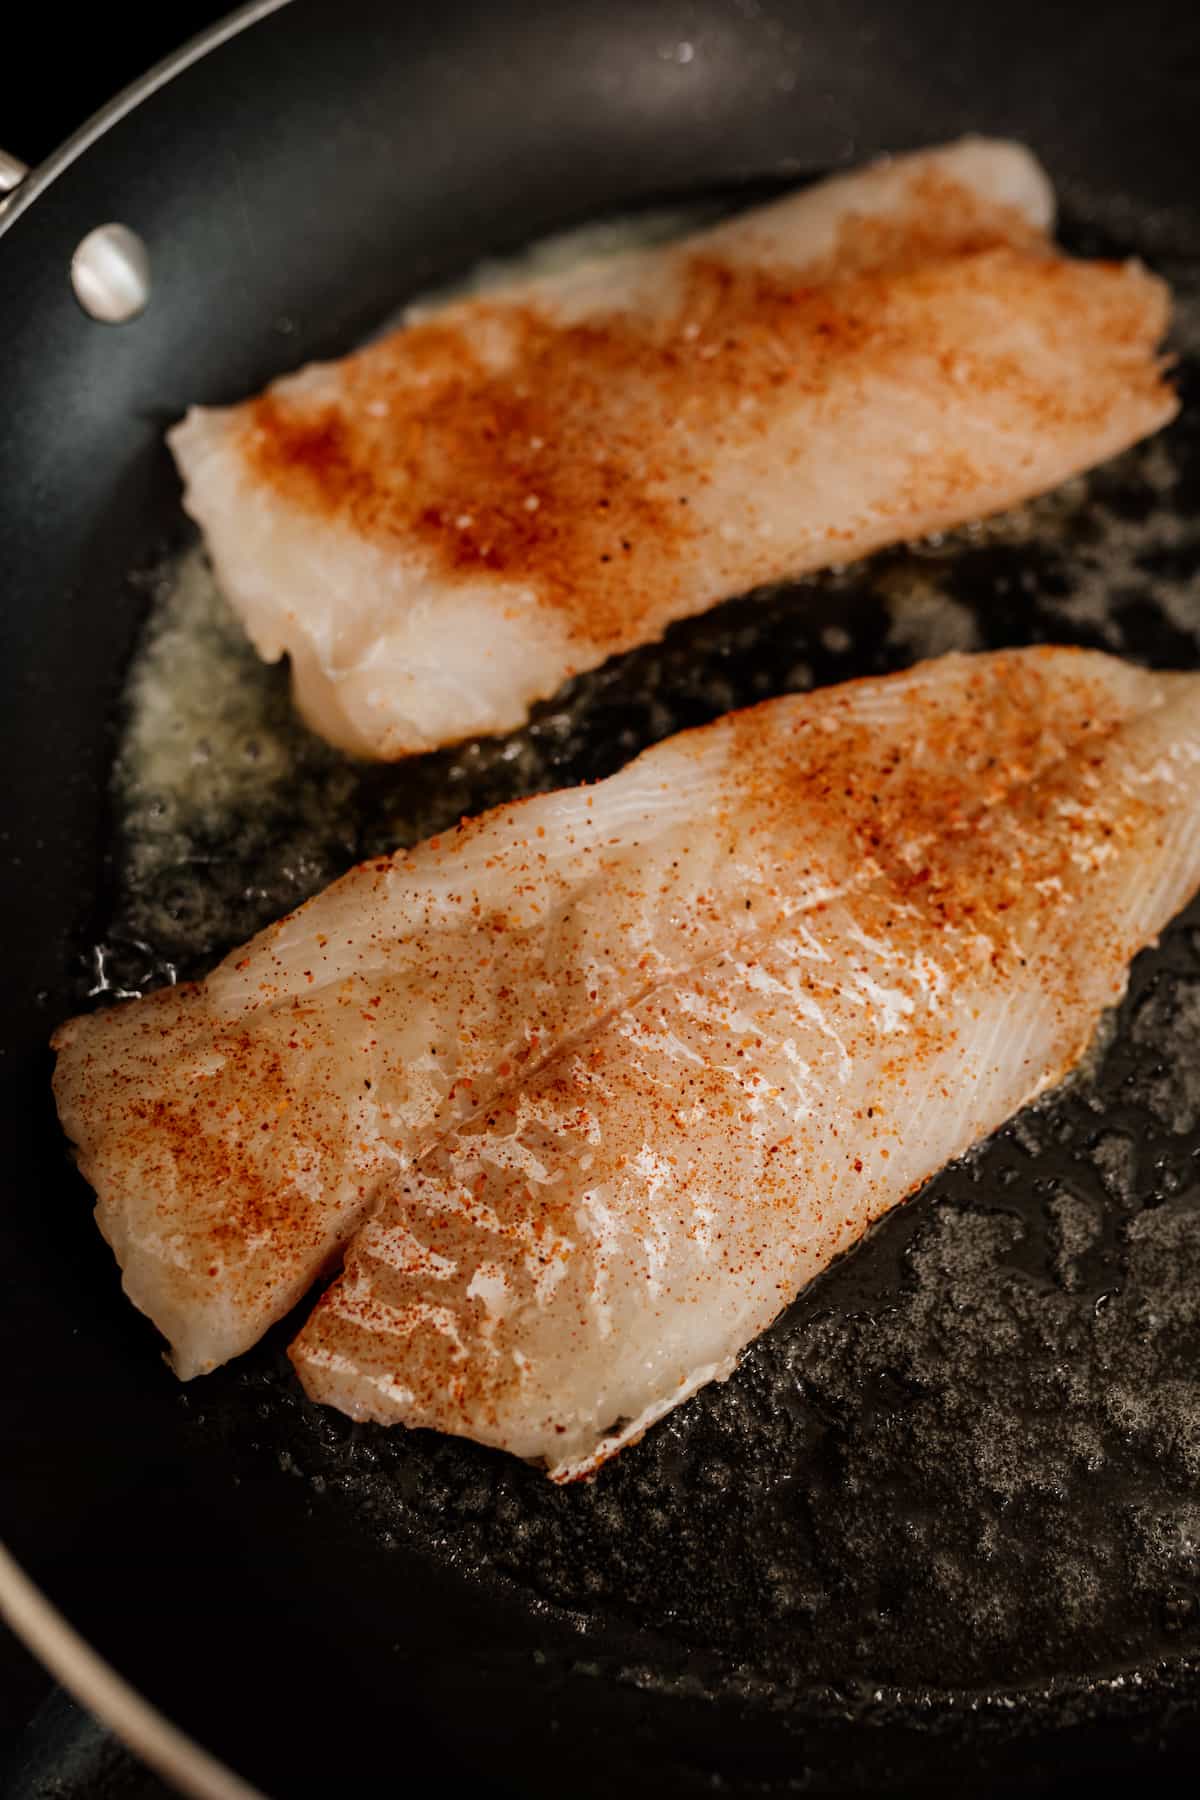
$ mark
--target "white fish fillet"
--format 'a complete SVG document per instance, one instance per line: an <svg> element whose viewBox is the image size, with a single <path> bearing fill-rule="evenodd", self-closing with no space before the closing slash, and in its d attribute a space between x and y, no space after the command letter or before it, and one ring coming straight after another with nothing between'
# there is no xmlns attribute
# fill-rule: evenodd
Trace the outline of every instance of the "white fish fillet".
<svg viewBox="0 0 1200 1800"><path fill-rule="evenodd" d="M362 756L392 758L475 734L510 729L567 678L734 594L996 511L1052 486L1168 422L1177 408L1155 352L1167 322L1167 289L1137 265L1071 261L1050 245L1053 194L1035 159L1013 143L967 140L828 181L670 246L633 251L414 317L406 328L338 363L307 367L241 407L193 410L170 435L190 511L202 527L222 586L263 658L290 656L297 703L316 731Z"/></svg>
<svg viewBox="0 0 1200 1800"><path fill-rule="evenodd" d="M389 1187L292 1350L307 1392L358 1417L457 1432L543 1462L559 1481L588 1472L706 1381L720 1377L802 1286L884 1212L1071 1067L1125 984L1127 963L1200 883L1200 676L1153 676L1065 653L930 665L915 676L769 707L745 721L788 737L786 775L811 831L794 872L795 911L769 928L727 945L603 1021L531 1079L497 1095ZM760 885L749 868L744 891L757 904Z"/></svg>
<svg viewBox="0 0 1200 1800"><path fill-rule="evenodd" d="M159 1324L185 1377L239 1353L294 1303L356 1231L346 1272L320 1303L293 1352L306 1388L356 1415L438 1426L544 1460L558 1477L590 1467L731 1362L804 1282L887 1208L1072 1065L1124 983L1127 962L1200 884L1200 676L1153 675L1096 653L1036 650L934 661L905 674L771 702L656 746L606 782L501 808L411 852L363 865L226 961L207 981L72 1021L57 1034L56 1099L132 1299Z"/></svg>

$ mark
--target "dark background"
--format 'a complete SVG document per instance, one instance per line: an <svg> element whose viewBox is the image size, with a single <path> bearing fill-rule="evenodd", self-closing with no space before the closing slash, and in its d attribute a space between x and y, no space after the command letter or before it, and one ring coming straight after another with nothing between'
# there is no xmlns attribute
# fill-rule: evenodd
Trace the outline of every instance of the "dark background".
<svg viewBox="0 0 1200 1800"><path fill-rule="evenodd" d="M152 7L37 4L20 8L20 21L0 15L0 147L30 163L41 160L114 93L208 24L234 10L233 0L169 0Z"/></svg>
<svg viewBox="0 0 1200 1800"><path fill-rule="evenodd" d="M154 8L52 5L22 9L19 50L8 29L0 26L0 147L32 164L44 158L117 91L201 29L232 10L232 0L171 0ZM0 1771L22 1734L27 1722L52 1685L49 1677L0 1624ZM7 1789L0 1774L0 1795Z"/></svg>

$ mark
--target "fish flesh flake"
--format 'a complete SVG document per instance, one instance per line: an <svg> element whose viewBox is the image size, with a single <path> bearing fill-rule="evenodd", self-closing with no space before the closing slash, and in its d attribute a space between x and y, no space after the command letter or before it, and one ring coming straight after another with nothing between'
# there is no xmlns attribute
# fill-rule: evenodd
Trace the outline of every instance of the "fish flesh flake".
<svg viewBox="0 0 1200 1800"><path fill-rule="evenodd" d="M308 1393L361 1418L434 1426L542 1460L558 1479L587 1471L732 1362L802 1286L887 1209L1072 1067L1124 985L1129 961L1200 885L1200 676L1149 673L1098 653L1043 648L933 661L902 674L775 700L663 742L602 783L506 805L410 851L364 864L228 958L206 979L71 1021L57 1033L56 1100L131 1297L167 1335L179 1374L196 1375L246 1348L345 1252L345 1269L319 1303L291 1352Z"/></svg>
<svg viewBox="0 0 1200 1800"><path fill-rule="evenodd" d="M733 595L981 517L1042 492L1169 422L1177 408L1156 351L1168 321L1167 288L1135 263L1073 261L1049 241L1054 196L1036 160L1014 143L971 139L829 180L671 244L633 250L410 316L405 327L339 362L306 367L240 407L192 409L169 439L223 590L263 658L290 657L295 700L313 729L352 753L384 760L515 725L568 678Z"/></svg>

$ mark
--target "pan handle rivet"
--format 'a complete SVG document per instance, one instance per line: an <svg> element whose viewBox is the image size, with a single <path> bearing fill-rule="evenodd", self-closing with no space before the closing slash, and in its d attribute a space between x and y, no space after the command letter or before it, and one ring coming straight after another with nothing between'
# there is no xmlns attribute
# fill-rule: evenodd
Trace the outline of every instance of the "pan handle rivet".
<svg viewBox="0 0 1200 1800"><path fill-rule="evenodd" d="M74 292L84 310L93 318L104 323L117 324L127 322L141 313L147 304L150 288L149 256L141 238L125 225L110 223L94 229L81 240L72 257L70 273Z"/></svg>

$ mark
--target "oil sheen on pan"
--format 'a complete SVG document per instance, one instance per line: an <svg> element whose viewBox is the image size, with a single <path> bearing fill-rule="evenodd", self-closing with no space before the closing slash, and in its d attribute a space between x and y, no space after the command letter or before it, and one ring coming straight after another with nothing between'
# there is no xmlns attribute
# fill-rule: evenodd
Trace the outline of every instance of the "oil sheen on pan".
<svg viewBox="0 0 1200 1800"><path fill-rule="evenodd" d="M763 585L994 513L1050 488L1167 423L1177 408L1157 355L1169 311L1165 286L1135 262L1074 261L1052 245L1053 192L1032 156L1012 143L969 140L838 177L670 245L637 249L411 316L405 328L337 363L306 368L239 408L193 410L170 440L224 591L264 658L289 657L297 705L316 731L359 756L391 758L514 726L571 676L660 636L670 623Z"/></svg>

